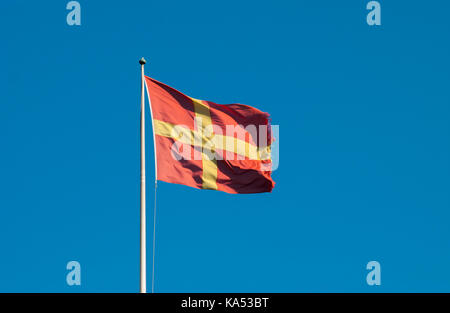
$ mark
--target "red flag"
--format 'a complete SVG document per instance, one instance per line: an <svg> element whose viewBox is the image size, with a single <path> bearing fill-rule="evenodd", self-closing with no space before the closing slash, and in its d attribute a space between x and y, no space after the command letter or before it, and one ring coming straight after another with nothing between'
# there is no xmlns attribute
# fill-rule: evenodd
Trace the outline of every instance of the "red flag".
<svg viewBox="0 0 450 313"><path fill-rule="evenodd" d="M262 112L255 108L240 104L221 105L208 101L194 99L164 84L146 76L145 79L150 102L156 150L157 168L157 179L165 182L181 184L201 189L210 189L223 191L229 193L252 193L271 192L275 184L271 177L271 169L270 148L272 140L268 113Z"/></svg>

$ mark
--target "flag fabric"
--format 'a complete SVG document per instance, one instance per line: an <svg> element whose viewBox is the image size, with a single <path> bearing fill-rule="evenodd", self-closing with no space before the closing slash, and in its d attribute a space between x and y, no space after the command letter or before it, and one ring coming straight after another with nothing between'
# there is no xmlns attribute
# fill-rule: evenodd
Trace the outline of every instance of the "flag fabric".
<svg viewBox="0 0 450 313"><path fill-rule="evenodd" d="M196 188L217 190L229 193L252 193L271 192L275 184L271 177L271 144L273 140L271 131L269 114L247 105L237 104L222 105L207 101L194 99L168 86L149 77L145 76L145 81L150 102L157 162L157 179L166 182L186 185Z"/></svg>

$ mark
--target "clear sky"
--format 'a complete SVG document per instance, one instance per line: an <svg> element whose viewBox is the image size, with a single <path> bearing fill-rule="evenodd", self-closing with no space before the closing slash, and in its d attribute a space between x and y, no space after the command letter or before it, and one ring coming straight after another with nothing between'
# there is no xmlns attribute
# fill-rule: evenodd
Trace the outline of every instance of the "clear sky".
<svg viewBox="0 0 450 313"><path fill-rule="evenodd" d="M271 114L273 124L280 125L280 165L273 175L276 185L271 194L233 195L159 182L158 196L155 291L160 292L425 292L450 291L450 61L448 1L381 1L381 27L366 24L366 1L91 1L81 0L81 26L66 25L66 1L21 1L0 1L1 65L0 145L0 292L138 292L139 284L139 172L140 56L147 58L146 74L195 98L222 103L245 103ZM153 215L153 146L150 122L147 127L148 225L148 270L151 274L151 250ZM66 264L73 259L81 263L81 286L66 285ZM366 263L375 260L381 264L381 286L366 285Z"/></svg>

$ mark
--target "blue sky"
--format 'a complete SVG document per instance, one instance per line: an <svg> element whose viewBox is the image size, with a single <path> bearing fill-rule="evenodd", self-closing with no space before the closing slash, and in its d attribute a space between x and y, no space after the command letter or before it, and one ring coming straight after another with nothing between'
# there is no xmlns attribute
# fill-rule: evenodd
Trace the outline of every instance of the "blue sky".
<svg viewBox="0 0 450 313"><path fill-rule="evenodd" d="M156 292L450 292L450 90L449 1L381 1L381 26L366 25L366 1L81 1L81 26L66 25L66 1L3 1L0 5L1 58L0 157L0 292L137 292L139 287L139 132L140 76L138 60L143 56L147 59L146 74L191 96L220 103L247 103L271 114L273 124L280 125L280 166L272 175L277 184L272 194L232 195L164 183L159 183L156 254ZM66 264L73 259L81 263L82 286L66 285ZM381 286L366 285L366 264L374 259L381 264ZM153 172L151 129L147 123L147 174L151 183ZM149 257L151 261L152 183L148 184Z"/></svg>

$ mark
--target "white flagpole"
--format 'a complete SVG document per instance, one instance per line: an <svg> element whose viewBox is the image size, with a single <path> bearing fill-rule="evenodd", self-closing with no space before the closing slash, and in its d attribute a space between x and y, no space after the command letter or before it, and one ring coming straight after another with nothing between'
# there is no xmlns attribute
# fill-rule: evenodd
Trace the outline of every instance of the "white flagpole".
<svg viewBox="0 0 450 313"><path fill-rule="evenodd" d="M140 293L146 293L146 196L146 188L145 165L145 107L144 84L144 65L146 62L144 58L141 58L139 62L141 66L141 121L140 125L141 139L141 158L140 169L141 173L140 196L140 264Z"/></svg>
<svg viewBox="0 0 450 313"><path fill-rule="evenodd" d="M157 188L157 161L156 142L154 126L153 117L153 112L151 104L151 100L148 86L146 82L145 81L145 86L147 91L147 95L149 103L150 112L152 124L153 141L154 147L154 169L155 173L154 196L154 205L153 228L153 247L152 258L153 256L152 265L152 283L151 292L154 293L155 277L155 255L156 233L156 210L157 210L156 206Z"/></svg>

